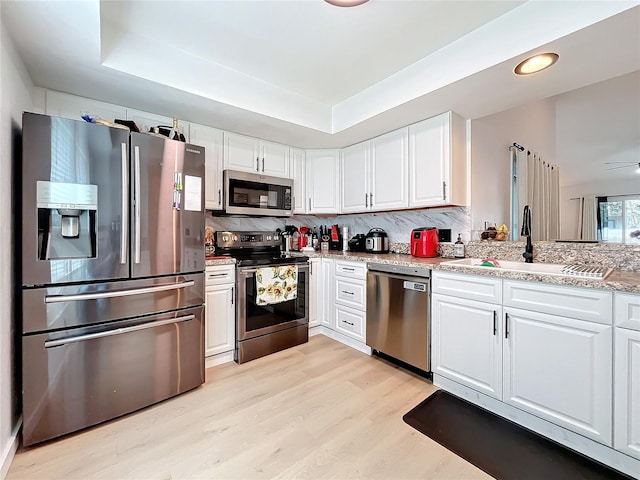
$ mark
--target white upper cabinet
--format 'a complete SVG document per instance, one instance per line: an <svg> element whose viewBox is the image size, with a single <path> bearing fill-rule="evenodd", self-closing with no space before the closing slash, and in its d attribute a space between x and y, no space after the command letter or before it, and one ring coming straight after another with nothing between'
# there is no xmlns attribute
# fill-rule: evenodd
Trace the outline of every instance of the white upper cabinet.
<svg viewBox="0 0 640 480"><path fill-rule="evenodd" d="M67 94L55 91L46 90L45 111L47 115L58 116L71 119L82 120L82 116L85 112L95 118L100 118L112 122L116 119L126 119L127 108L90 99Z"/></svg>
<svg viewBox="0 0 640 480"><path fill-rule="evenodd" d="M369 207L370 184L369 178L370 140L342 149L341 152L340 171L341 187L341 213L356 213L366 211Z"/></svg>
<svg viewBox="0 0 640 480"><path fill-rule="evenodd" d="M293 191L293 214L302 214L306 213L306 178L305 151L300 149L290 148L290 170L291 178L294 182Z"/></svg>
<svg viewBox="0 0 640 480"><path fill-rule="evenodd" d="M369 208L375 211L408 208L408 128L402 128L371 140L370 175L370 186Z"/></svg>
<svg viewBox="0 0 640 480"><path fill-rule="evenodd" d="M224 132L224 169L230 169L244 171L252 173L258 173L260 165L259 162L259 140L255 138L234 134L235 133Z"/></svg>
<svg viewBox="0 0 640 480"><path fill-rule="evenodd" d="M307 213L335 214L339 212L340 203L339 174L340 157L339 150L325 149L321 150L306 150L306 177Z"/></svg>
<svg viewBox="0 0 640 480"><path fill-rule="evenodd" d="M450 111L410 126L409 131L409 208L447 205L467 205L467 171L466 148L466 133L464 119Z"/></svg>
<svg viewBox="0 0 640 480"><path fill-rule="evenodd" d="M259 139L227 132L224 132L224 168L252 173L258 173L273 176L289 178L289 147L285 145L264 141Z"/></svg>
<svg viewBox="0 0 640 480"><path fill-rule="evenodd" d="M205 148L205 208L211 210L221 210L223 207L223 197L222 193L223 183L223 132L211 127L195 124L190 124L190 143L196 145L201 146Z"/></svg>
<svg viewBox="0 0 640 480"><path fill-rule="evenodd" d="M290 164L290 146L264 141L260 141L260 150L261 154L260 161L260 173L267 175L290 178L290 174L289 170Z"/></svg>
<svg viewBox="0 0 640 480"><path fill-rule="evenodd" d="M408 208L408 157L407 153L408 137L408 128L403 128L375 138L346 148L341 151L341 213L357 213L362 212Z"/></svg>

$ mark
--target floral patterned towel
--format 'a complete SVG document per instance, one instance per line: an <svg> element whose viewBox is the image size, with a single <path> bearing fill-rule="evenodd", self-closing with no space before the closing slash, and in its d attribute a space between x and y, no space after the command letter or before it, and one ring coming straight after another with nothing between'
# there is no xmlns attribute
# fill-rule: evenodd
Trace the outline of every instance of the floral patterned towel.
<svg viewBox="0 0 640 480"><path fill-rule="evenodd" d="M275 304L297 298L297 287L298 269L297 265L289 265L281 267L270 267L258 268L256 272L256 305L264 305Z"/></svg>

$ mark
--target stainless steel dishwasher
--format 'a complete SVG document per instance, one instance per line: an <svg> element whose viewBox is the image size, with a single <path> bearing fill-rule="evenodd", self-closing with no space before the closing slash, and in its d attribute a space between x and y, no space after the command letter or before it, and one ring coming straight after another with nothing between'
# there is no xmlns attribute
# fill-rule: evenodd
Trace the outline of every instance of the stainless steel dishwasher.
<svg viewBox="0 0 640 480"><path fill-rule="evenodd" d="M376 351L387 355L426 372L430 372L430 269L422 268L372 263L368 263L367 290L366 344Z"/></svg>

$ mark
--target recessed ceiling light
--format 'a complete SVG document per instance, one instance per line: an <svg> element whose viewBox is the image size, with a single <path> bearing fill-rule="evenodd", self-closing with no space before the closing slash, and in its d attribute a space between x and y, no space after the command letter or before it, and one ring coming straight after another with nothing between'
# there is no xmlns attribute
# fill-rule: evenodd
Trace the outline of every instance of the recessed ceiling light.
<svg viewBox="0 0 640 480"><path fill-rule="evenodd" d="M559 55L555 53L543 53L528 58L517 65L514 70L514 73L520 75L527 75L539 72L551 66L557 62Z"/></svg>
<svg viewBox="0 0 640 480"><path fill-rule="evenodd" d="M351 7L360 5L365 3L369 0L324 0L328 3L335 6L344 7Z"/></svg>

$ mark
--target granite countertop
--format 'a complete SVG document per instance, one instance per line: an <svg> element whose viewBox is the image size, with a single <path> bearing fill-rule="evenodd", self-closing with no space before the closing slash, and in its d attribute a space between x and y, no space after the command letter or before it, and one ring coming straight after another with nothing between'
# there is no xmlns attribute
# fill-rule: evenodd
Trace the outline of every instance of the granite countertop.
<svg viewBox="0 0 640 480"><path fill-rule="evenodd" d="M205 266L209 267L210 266L227 265L231 265L236 263L236 262L234 258L226 257L208 257L210 258L205 258Z"/></svg>
<svg viewBox="0 0 640 480"><path fill-rule="evenodd" d="M532 281L554 284L633 293L640 293L640 272L634 271L613 270L604 280L588 278L537 274L531 273L507 271L489 268L485 270L467 268L463 266L447 265L442 263L455 259L438 257L434 258L419 258L404 254L374 254L355 252L329 251L305 254L301 253L293 253L293 255L306 255L312 258L327 258L350 261L371 262L408 266L420 266L435 270L447 271L460 273L490 276L510 279Z"/></svg>
<svg viewBox="0 0 640 480"><path fill-rule="evenodd" d="M598 289L634 293L640 293L640 271L633 271L614 270L603 280L577 277L548 275L520 272L507 271L491 268L485 270L464 268L464 266L442 264L453 259L440 257L430 258L420 258L405 254L373 254L362 252L331 251L310 253L300 252L292 252L292 256L307 256L311 258L327 258L337 260L368 262L406 266L418 266L435 270L497 277L508 279L534 281L545 283ZM226 265L235 264L235 259L227 257L212 257L205 260L206 266Z"/></svg>

